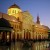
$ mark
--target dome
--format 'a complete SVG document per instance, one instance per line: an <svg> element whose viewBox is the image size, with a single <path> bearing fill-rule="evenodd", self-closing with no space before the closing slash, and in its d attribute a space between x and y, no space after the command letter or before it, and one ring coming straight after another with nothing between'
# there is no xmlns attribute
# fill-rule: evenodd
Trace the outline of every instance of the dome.
<svg viewBox="0 0 50 50"><path fill-rule="evenodd" d="M19 8L20 10L20 7L18 5L14 4L10 6L9 9L12 8Z"/></svg>
<svg viewBox="0 0 50 50"><path fill-rule="evenodd" d="M0 18L0 27L11 27L10 23L5 19L4 18Z"/></svg>

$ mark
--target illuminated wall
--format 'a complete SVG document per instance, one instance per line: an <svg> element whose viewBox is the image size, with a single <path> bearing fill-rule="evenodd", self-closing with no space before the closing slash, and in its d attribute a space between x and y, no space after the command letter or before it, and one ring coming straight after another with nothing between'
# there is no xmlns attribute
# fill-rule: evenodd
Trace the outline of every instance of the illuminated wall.
<svg viewBox="0 0 50 50"><path fill-rule="evenodd" d="M33 36L34 34L33 38L36 39L47 39L48 37L48 29L47 28L42 26L43 25L36 24L34 27L34 29Z"/></svg>
<svg viewBox="0 0 50 50"><path fill-rule="evenodd" d="M22 10L18 8L10 8L9 10L8 8L7 14L10 15L15 16L17 18L19 14L17 13L22 12Z"/></svg>

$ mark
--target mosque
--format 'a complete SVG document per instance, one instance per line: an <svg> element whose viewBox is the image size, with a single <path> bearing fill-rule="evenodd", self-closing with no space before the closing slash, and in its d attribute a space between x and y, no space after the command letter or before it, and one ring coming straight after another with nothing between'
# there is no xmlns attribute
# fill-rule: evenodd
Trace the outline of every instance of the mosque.
<svg viewBox="0 0 50 50"><path fill-rule="evenodd" d="M39 16L37 16L37 21L35 22L34 23L33 18L31 14L27 11L22 11L20 7L18 5L14 4L10 6L7 11L7 14L3 13L0 12L0 40L5 41L15 40L20 39L29 39L27 40L32 39L32 40L37 39L47 39L48 37L48 32L49 28L46 26L40 24Z"/></svg>

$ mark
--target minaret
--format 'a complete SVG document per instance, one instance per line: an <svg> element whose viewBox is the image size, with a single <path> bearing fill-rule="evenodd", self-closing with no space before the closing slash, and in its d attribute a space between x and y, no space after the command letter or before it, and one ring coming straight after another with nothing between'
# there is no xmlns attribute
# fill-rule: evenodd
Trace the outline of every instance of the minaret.
<svg viewBox="0 0 50 50"><path fill-rule="evenodd" d="M37 19L36 23L39 24L40 24L39 15L37 15Z"/></svg>

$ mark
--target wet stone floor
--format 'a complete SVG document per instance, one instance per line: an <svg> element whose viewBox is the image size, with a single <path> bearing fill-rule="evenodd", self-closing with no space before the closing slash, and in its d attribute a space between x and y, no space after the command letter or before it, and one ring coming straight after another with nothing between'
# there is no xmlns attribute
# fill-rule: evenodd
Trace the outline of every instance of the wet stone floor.
<svg viewBox="0 0 50 50"><path fill-rule="evenodd" d="M45 41L37 42L39 41L35 42L31 43L32 42L25 42L23 43L18 41L18 42L13 43L12 41L10 45L0 45L0 50L50 50L50 41Z"/></svg>

